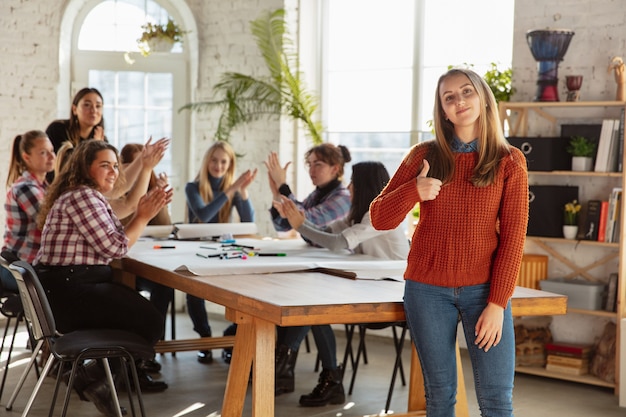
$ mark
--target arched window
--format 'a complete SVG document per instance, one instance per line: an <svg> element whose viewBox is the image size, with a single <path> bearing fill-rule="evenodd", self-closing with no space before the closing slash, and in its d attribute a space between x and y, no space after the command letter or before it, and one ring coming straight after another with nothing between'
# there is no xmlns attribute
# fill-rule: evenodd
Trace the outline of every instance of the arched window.
<svg viewBox="0 0 626 417"><path fill-rule="evenodd" d="M185 163L189 145L188 115L178 113L178 109L190 100L189 95L186 42L177 43L170 52L154 52L147 56L141 55L137 40L141 37L142 26L148 22L162 24L171 19L182 27L180 15L172 5L165 0L159 2L151 0L107 0L103 1L84 1L75 18L71 44L71 73L70 96L83 87L95 87L102 93L104 100L105 135L119 150L128 143L145 143L150 136L155 140L164 137L172 138L172 144L156 170L167 173L174 189L180 192L188 176ZM172 204L171 211L173 221L181 221L184 217L184 199L176 199Z"/></svg>

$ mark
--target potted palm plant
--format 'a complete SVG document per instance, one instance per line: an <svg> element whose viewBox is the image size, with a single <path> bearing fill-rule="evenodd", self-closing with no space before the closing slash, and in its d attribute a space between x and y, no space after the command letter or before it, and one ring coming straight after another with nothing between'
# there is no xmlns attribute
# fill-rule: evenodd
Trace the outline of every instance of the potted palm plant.
<svg viewBox="0 0 626 417"><path fill-rule="evenodd" d="M149 22L141 26L143 30L141 37L137 41L142 55L146 56L153 52L169 52L176 43L182 42L183 36L187 32L183 30L169 17L167 23L161 24Z"/></svg>
<svg viewBox="0 0 626 417"><path fill-rule="evenodd" d="M596 148L596 144L584 136L572 136L566 151L572 155L572 171L591 171L593 166L593 156Z"/></svg>
<svg viewBox="0 0 626 417"><path fill-rule="evenodd" d="M284 8L271 12L266 12L250 23L251 31L270 73L269 77L254 77L243 73L227 72L222 75L220 81L213 88L216 97L212 100L186 104L180 110L188 109L194 111L220 109L221 113L214 139L228 141L232 130L238 126L265 117L277 117L283 114L302 124L314 145L322 143L321 124L313 118L318 104L317 97L308 92L297 69L297 55L293 49L293 42L288 34Z"/></svg>

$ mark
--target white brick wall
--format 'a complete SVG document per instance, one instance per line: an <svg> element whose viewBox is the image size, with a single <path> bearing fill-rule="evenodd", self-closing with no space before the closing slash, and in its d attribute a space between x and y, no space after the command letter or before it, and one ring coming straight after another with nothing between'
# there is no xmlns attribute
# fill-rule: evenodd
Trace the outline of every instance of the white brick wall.
<svg viewBox="0 0 626 417"><path fill-rule="evenodd" d="M535 94L537 75L537 65L526 42L526 31L538 29L568 29L575 32L563 61L559 64L559 97L565 101L565 75L583 74L583 82L581 90L581 101L615 100L616 87L613 75L606 72L612 56L626 57L626 9L622 0L515 0L514 40L513 55L514 86L518 90L512 101L532 101Z"/></svg>
<svg viewBox="0 0 626 417"><path fill-rule="evenodd" d="M4 183L8 166L10 144L16 134L35 128L42 129L59 114L69 114L69 109L57 109L57 96L59 87L58 43L63 10L71 2L67 0L60 7L57 1L35 0L1 0L0 5L0 55L3 59L0 68L0 162L0 183ZM560 78L573 73L583 74L582 99L587 100L614 99L615 86L612 75L607 73L608 59L614 55L626 55L626 11L621 0L516 0L516 11L513 67L515 85L518 90L515 100L530 100L535 93L536 65L526 43L525 32L530 29L550 27L573 29L576 33L559 71ZM208 98L221 73L225 71L238 71L257 75L265 73L264 63L258 53L248 29L249 21L257 17L260 11L284 7L291 11L296 9L298 0L185 0L196 19L199 41L198 86L194 94L196 99ZM233 143L237 150L246 155L238 162L241 169L257 167L260 172L251 192L262 233L272 233L267 212L269 204L263 161L269 150L279 150L295 162L301 162L303 151L301 141L294 140L290 131L279 128L279 122L262 121L242 128L233 135ZM196 114L194 127L196 149L188 159L194 173L204 152L211 141L216 121L207 114ZM4 224L4 213L0 210L0 223ZM563 98L565 87L559 87L559 92ZM183 0L169 0L174 4Z"/></svg>

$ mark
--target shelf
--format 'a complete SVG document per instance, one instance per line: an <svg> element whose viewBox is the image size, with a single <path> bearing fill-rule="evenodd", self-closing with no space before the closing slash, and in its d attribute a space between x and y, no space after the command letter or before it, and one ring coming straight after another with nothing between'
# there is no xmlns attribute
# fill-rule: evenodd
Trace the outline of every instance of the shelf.
<svg viewBox="0 0 626 417"><path fill-rule="evenodd" d="M575 309L570 309L568 308L567 312L568 314L572 313L588 315L600 317L613 318L613 319L617 318L617 312L612 312L601 310L597 310Z"/></svg>
<svg viewBox="0 0 626 417"><path fill-rule="evenodd" d="M565 380L575 382L611 388L615 388L615 384L611 383L590 375L571 375L564 373L549 371L544 368L534 367L529 367L517 366L515 369L517 372L539 376Z"/></svg>
<svg viewBox="0 0 626 417"><path fill-rule="evenodd" d="M610 107L617 108L626 106L626 102L614 101L588 101L566 102L499 102L500 123L504 127L506 121L509 126L509 136L527 136L528 130L528 114L529 110L534 112L538 115L552 124L552 134L557 135L556 129L558 117L545 110L551 109L564 108L605 108ZM511 112L516 112L518 116L514 124ZM592 116L588 113L587 116Z"/></svg>
<svg viewBox="0 0 626 417"><path fill-rule="evenodd" d="M580 245L578 244L593 246L608 247L613 248L617 250L619 249L619 243L613 242L602 242L590 240L579 240L560 238L551 237L531 236L527 236L527 240L532 241L537 241L550 243L573 244Z"/></svg>
<svg viewBox="0 0 626 417"><path fill-rule="evenodd" d="M538 175L555 176L559 176L578 177L576 176L585 177L603 177L605 178L610 177L619 178L624 174L621 172L606 172L584 171L528 171L528 175Z"/></svg>

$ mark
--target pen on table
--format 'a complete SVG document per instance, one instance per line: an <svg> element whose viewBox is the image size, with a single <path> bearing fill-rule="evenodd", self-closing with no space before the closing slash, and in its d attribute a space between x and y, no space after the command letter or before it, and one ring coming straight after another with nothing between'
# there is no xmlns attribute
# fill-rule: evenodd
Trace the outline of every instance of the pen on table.
<svg viewBox="0 0 626 417"><path fill-rule="evenodd" d="M244 248L253 250L256 248L253 246L251 246L239 244L222 244L222 247L229 247Z"/></svg>
<svg viewBox="0 0 626 417"><path fill-rule="evenodd" d="M285 253L257 253L256 256L276 256L283 257L288 255Z"/></svg>
<svg viewBox="0 0 626 417"><path fill-rule="evenodd" d="M205 255L200 253L196 253L196 257L197 256L207 259L206 258L220 257L222 256L221 254L217 254Z"/></svg>
<svg viewBox="0 0 626 417"><path fill-rule="evenodd" d="M159 245L155 245L154 244L153 249L174 249L177 247L175 246Z"/></svg>

